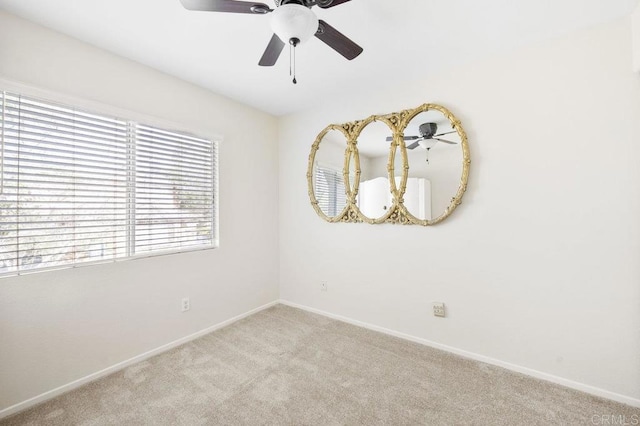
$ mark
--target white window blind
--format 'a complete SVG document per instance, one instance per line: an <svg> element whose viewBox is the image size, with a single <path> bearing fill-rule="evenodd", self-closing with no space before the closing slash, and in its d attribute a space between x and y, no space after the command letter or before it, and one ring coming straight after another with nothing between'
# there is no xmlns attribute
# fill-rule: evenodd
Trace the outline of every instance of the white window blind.
<svg viewBox="0 0 640 426"><path fill-rule="evenodd" d="M135 196L135 252L140 253L163 249L172 249L196 246L211 243L213 236L214 214L213 195L214 187L215 165L213 147L210 141L186 135L140 125L136 129Z"/></svg>
<svg viewBox="0 0 640 426"><path fill-rule="evenodd" d="M315 182L314 193L320 208L327 216L332 217L337 215L342 212L346 205L346 194L343 175L342 172L328 167L316 164L315 171Z"/></svg>
<svg viewBox="0 0 640 426"><path fill-rule="evenodd" d="M216 245L214 202L216 146L210 141L179 133L158 129L113 117L85 112L77 109L12 93L0 92L0 155L0 274L13 274L36 269L70 266L91 261L105 261L162 251Z"/></svg>

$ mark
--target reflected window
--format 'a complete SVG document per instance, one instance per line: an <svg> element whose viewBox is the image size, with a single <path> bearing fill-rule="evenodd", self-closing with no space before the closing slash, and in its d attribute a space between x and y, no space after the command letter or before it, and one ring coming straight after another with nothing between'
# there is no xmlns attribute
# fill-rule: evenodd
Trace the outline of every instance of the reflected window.
<svg viewBox="0 0 640 426"><path fill-rule="evenodd" d="M315 170L315 183L314 192L320 208L328 217L334 217L344 210L346 206L346 193L342 171L320 165L316 165Z"/></svg>

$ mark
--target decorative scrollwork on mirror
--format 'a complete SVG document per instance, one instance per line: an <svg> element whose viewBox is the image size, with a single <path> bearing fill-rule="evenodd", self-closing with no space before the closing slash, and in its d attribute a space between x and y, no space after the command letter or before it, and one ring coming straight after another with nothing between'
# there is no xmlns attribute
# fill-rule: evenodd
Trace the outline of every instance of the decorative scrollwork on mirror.
<svg viewBox="0 0 640 426"><path fill-rule="evenodd" d="M467 136L459 120L445 107L435 104L425 104L416 108L389 114L371 116L366 119L343 124L331 124L321 131L312 145L307 171L308 191L312 206L320 217L329 222L352 222L431 225L441 222L449 216L460 203L467 188L470 164L470 156Z"/></svg>

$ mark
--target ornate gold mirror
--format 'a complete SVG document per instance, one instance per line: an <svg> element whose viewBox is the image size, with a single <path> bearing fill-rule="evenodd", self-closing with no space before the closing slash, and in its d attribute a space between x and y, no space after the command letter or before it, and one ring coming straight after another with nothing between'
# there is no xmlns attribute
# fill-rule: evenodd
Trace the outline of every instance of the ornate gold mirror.
<svg viewBox="0 0 640 426"><path fill-rule="evenodd" d="M344 214L347 207L347 190L349 183L345 182L344 165L349 159L348 140L349 134L340 126L329 126L321 132L313 146L309 167L308 178L311 201L317 213L326 220L331 222L339 220ZM357 165L357 161L353 161L354 177Z"/></svg>
<svg viewBox="0 0 640 426"><path fill-rule="evenodd" d="M355 147L358 153L361 171L360 180L357 190L356 205L364 221L377 223L383 221L389 216L395 201L389 182L388 165L389 153L393 138L394 130L384 121L377 121L373 117L362 122L355 143Z"/></svg>
<svg viewBox="0 0 640 426"><path fill-rule="evenodd" d="M417 108L384 115L372 116L367 119L346 124L329 126L319 134L312 147L307 175L311 202L320 216L329 221L433 225L440 222L450 215L460 203L467 186L470 162L469 148L466 134L459 120L445 107L434 104L425 104Z"/></svg>
<svg viewBox="0 0 640 426"><path fill-rule="evenodd" d="M456 128L458 123L447 110L435 105L417 109L405 119L405 126L399 130L404 134L402 148L406 155L408 170L406 182L402 196L405 209L411 220L421 224L438 221L441 216L450 214L452 202L455 198L460 187L465 163L461 135Z"/></svg>

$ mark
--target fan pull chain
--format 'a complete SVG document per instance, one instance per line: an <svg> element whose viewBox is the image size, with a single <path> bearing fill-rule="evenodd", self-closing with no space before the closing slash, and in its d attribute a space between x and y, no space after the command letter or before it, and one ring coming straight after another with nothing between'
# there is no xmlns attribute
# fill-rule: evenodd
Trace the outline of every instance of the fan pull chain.
<svg viewBox="0 0 640 426"><path fill-rule="evenodd" d="M296 73L296 47L294 44L293 51L293 83L296 84L297 84Z"/></svg>
<svg viewBox="0 0 640 426"><path fill-rule="evenodd" d="M296 60L295 56L296 48L300 41L298 38L292 38L289 40L290 48L290 76L293 76L293 84L297 84L296 73Z"/></svg>
<svg viewBox="0 0 640 426"><path fill-rule="evenodd" d="M290 44L289 47L289 75L292 76L292 44Z"/></svg>

